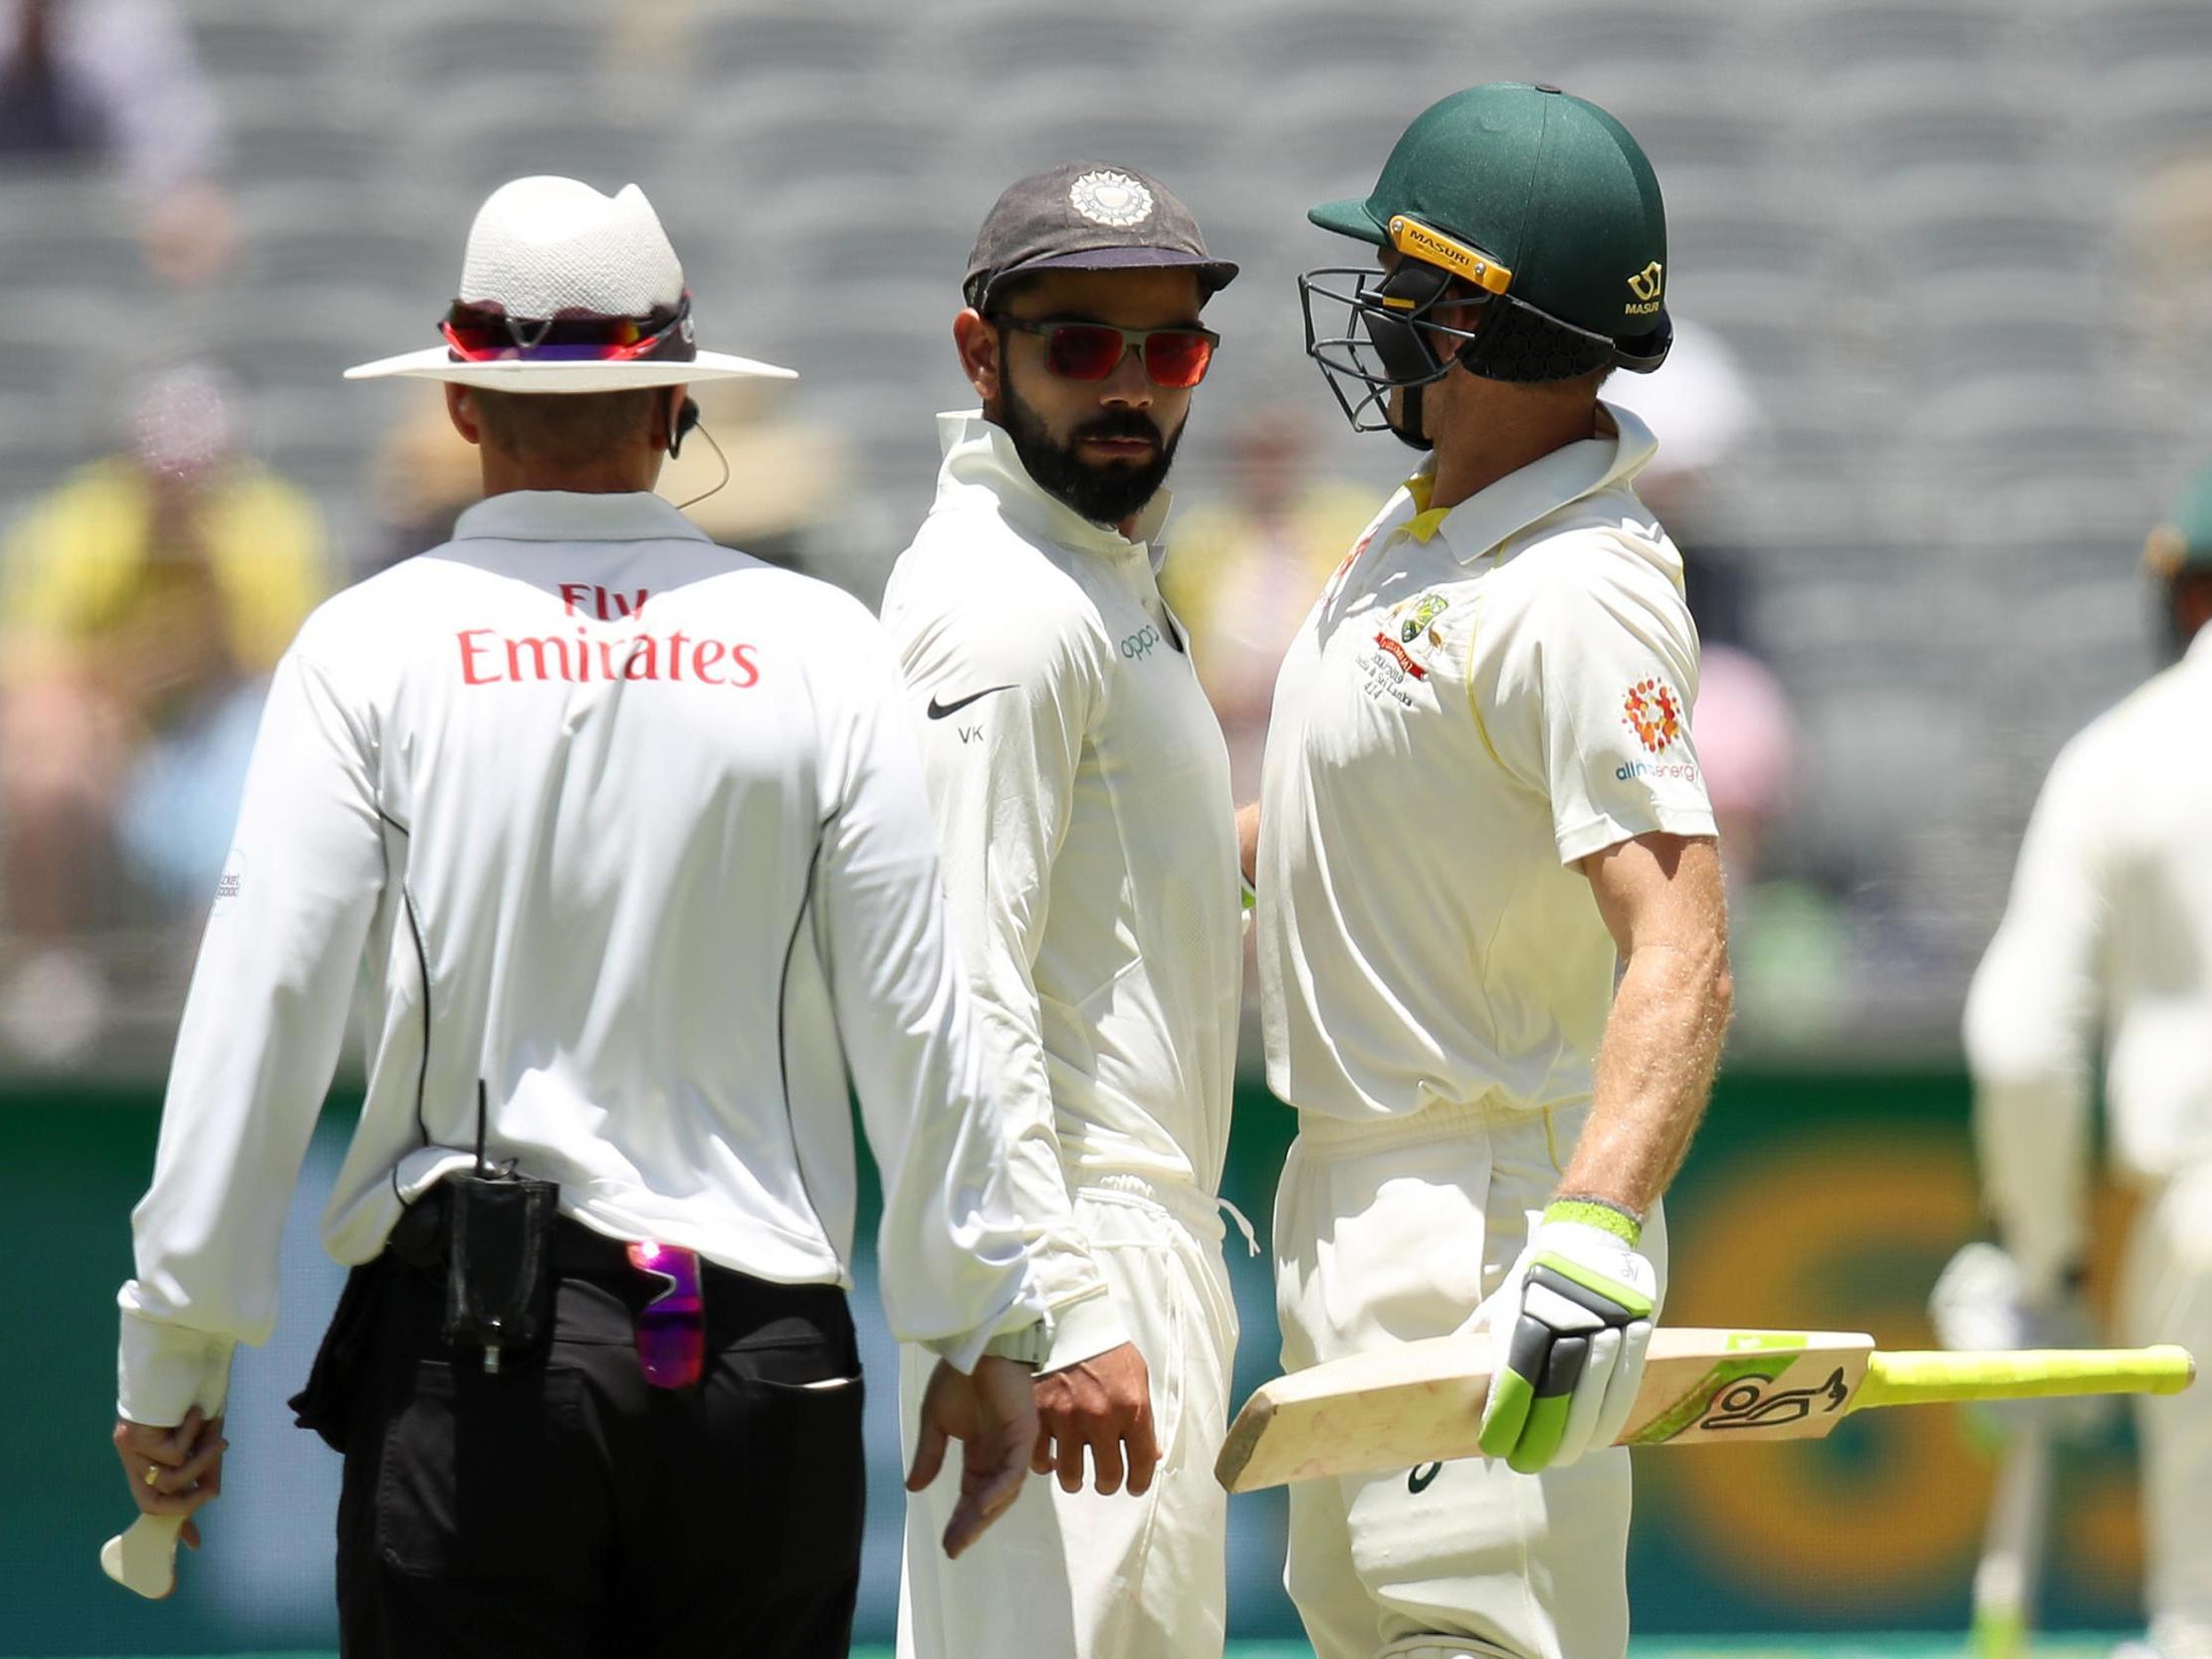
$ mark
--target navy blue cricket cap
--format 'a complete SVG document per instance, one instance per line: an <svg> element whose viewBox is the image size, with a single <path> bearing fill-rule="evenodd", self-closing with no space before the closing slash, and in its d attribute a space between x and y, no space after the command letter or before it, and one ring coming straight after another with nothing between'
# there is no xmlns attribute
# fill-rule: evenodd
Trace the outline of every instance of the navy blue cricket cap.
<svg viewBox="0 0 2212 1659"><path fill-rule="evenodd" d="M1194 216L1166 186L1134 169L1089 162L1070 162L1019 180L1002 193L986 218L971 253L962 291L969 305L985 312L1005 280L1049 269L1095 270L1189 268L1197 272L1203 301L1223 288L1237 275L1237 265L1211 257Z"/></svg>

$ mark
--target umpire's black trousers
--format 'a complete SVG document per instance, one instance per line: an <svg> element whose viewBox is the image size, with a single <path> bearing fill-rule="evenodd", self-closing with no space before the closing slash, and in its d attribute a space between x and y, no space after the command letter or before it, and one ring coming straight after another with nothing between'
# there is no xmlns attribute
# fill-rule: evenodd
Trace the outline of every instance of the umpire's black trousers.
<svg viewBox="0 0 2212 1659"><path fill-rule="evenodd" d="M649 1386L636 1359L632 1319L652 1288L606 1241L561 1221L553 1332L547 1351L487 1374L476 1350L450 1351L443 1339L443 1272L404 1265L389 1254L357 1272L302 1409L303 1421L342 1444L344 1468L337 1527L337 1590L344 1659L666 1656L670 1659L842 1659L849 1649L862 1525L861 1381L853 1330L843 1295L833 1287L783 1287L713 1269L705 1284L707 1349L701 1382L681 1391Z"/></svg>

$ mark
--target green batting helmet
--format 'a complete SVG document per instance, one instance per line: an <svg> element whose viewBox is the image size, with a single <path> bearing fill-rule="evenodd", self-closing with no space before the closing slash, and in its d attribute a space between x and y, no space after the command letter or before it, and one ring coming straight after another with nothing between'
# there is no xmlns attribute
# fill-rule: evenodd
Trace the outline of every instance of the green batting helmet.
<svg viewBox="0 0 2212 1659"><path fill-rule="evenodd" d="M1672 333L1664 303L1666 248L1663 202L1654 171L1636 139L1605 109L1552 88L1495 82L1451 95L1421 113L1400 137L1369 196L1326 203L1308 213L1315 225L1406 256L1390 279L1373 278L1347 295L1308 281L1309 348L1330 371L1391 389L1425 385L1457 364L1486 377L1521 382L1571 378L1612 364L1647 373L1663 361ZM1314 338L1310 301L1315 292L1351 304L1366 337ZM1485 304L1479 328L1460 331L1426 318L1434 306L1471 299ZM1384 372L1350 364L1370 345Z"/></svg>

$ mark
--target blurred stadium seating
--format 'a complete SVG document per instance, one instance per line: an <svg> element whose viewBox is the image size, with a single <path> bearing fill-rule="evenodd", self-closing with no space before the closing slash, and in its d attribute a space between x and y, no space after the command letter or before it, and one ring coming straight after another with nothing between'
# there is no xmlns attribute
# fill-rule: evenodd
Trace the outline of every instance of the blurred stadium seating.
<svg viewBox="0 0 2212 1659"><path fill-rule="evenodd" d="M1311 201L1364 187L1410 110L1469 80L1513 76L1560 84L1615 107L1653 153L1672 208L1671 305L1719 330L1752 375L1763 424L1710 489L1731 543L1754 552L1756 634L1801 715L1805 753L1797 803L1768 856L1782 872L1822 880L1858 919L1860 968L1834 991L1840 1040L1947 1047L1965 971L1989 933L2026 803L2058 741L2148 669L2150 627L2132 555L2171 488L2212 445L2212 329L2176 335L2150 319L2206 313L2163 289L2207 285L2203 261L2161 264L2136 220L2135 182L2212 149L2212 12L2194 0L1775 0L1753 9L1718 1L1500 0L1472 13L1420 0L1248 0L1095 8L1027 0L818 0L801 8L742 0L191 0L196 50L221 102L240 250L217 283L180 291L150 277L120 192L50 172L0 174L0 283L13 299L0 337L0 517L100 448L118 385L145 355L212 347L257 390L263 451L346 531L366 536L370 452L402 408L392 392L338 383L343 364L421 342L451 290L467 211L495 181L539 169L648 188L693 272L707 336L799 367L793 411L841 430L855 454L847 495L822 510L874 527L856 566L880 570L929 496L935 411L965 398L945 337L969 234L996 190L1020 171L1073 155L1125 160L1169 177L1247 276L1213 309L1227 340L1178 479L1187 499L1217 490L1241 416L1288 398L1326 419L1326 466L1380 490L1406 460L1390 443L1342 433L1301 355L1295 272L1357 254L1303 224Z"/></svg>

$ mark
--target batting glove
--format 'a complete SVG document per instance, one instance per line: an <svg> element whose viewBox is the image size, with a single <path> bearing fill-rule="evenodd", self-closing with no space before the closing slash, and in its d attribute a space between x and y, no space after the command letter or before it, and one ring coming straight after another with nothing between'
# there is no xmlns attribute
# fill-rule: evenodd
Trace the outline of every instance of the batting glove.
<svg viewBox="0 0 2212 1659"><path fill-rule="evenodd" d="M1591 1448L1608 1446L1618 1437L1634 1404L1653 1329L1658 1280L1653 1265L1635 1249L1642 1229L1629 1216L1605 1206L1565 1199L1530 1217L1530 1242L1491 1301L1492 1377L1479 1435L1480 1450L1524 1474L1571 1464Z"/></svg>

